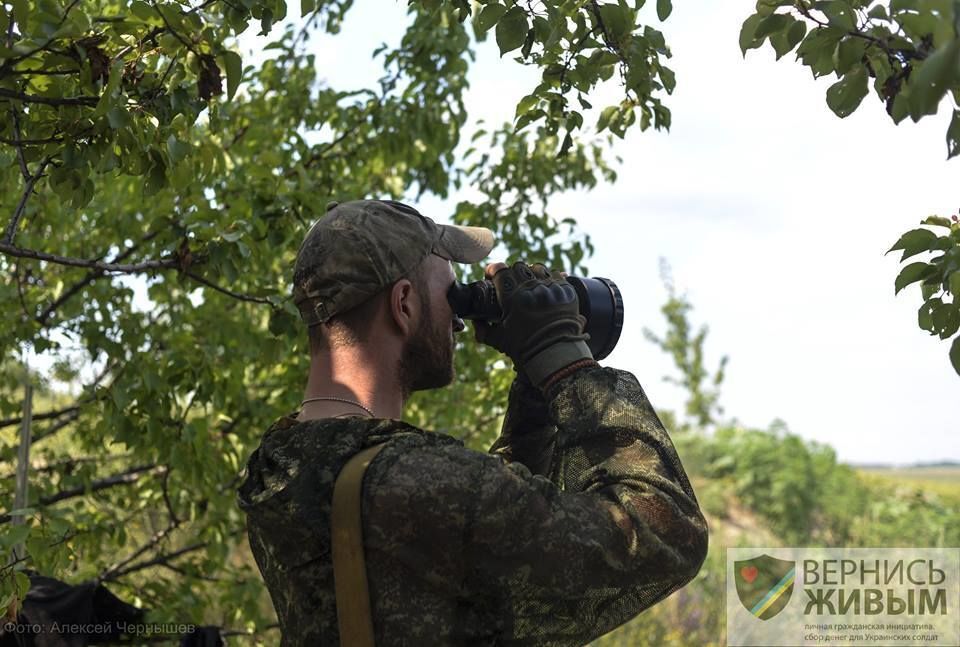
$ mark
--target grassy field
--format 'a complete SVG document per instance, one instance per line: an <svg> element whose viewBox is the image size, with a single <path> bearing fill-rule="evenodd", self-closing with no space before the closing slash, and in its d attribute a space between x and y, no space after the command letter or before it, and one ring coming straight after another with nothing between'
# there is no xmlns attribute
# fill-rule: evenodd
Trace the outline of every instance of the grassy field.
<svg viewBox="0 0 960 647"><path fill-rule="evenodd" d="M895 485L938 494L951 499L960 500L960 464L946 464L944 465L926 465L895 467L869 466L857 467L857 471L867 479L890 483Z"/></svg>

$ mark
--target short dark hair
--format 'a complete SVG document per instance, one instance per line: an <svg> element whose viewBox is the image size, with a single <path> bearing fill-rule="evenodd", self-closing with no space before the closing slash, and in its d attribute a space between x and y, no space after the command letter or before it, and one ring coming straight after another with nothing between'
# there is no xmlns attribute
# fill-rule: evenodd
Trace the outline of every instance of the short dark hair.
<svg viewBox="0 0 960 647"><path fill-rule="evenodd" d="M369 341L376 314L385 297L392 290L393 284L378 294L357 306L330 319L324 323L319 323L307 328L311 355L337 348L355 346ZM430 301L427 284L427 264L429 256L404 278L411 282L419 296L421 305L428 309Z"/></svg>

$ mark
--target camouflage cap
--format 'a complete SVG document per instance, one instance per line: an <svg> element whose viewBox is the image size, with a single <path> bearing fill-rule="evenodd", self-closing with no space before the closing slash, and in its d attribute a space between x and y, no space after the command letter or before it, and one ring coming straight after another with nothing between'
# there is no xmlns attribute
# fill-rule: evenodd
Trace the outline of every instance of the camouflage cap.
<svg viewBox="0 0 960 647"><path fill-rule="evenodd" d="M299 249L293 273L293 298L305 323L309 326L321 323L368 300L399 279L408 275L432 252L448 260L463 263L476 263L488 255L494 244L492 232L487 228L439 225L410 206L391 200L358 200L339 204L335 202L328 205L326 214L311 227Z"/></svg>

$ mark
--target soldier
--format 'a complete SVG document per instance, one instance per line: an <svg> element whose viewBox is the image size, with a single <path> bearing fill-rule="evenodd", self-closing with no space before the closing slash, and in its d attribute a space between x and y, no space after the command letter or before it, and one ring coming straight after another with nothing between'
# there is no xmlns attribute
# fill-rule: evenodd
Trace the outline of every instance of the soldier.
<svg viewBox="0 0 960 647"><path fill-rule="evenodd" d="M494 281L504 317L499 324L475 322L475 337L511 357L518 375L511 388L502 432L488 453L472 451L450 435L422 430L400 420L403 405L413 391L444 387L453 381L454 334L465 329L445 297L454 280L451 264L482 261L494 246L490 230L437 224L408 206L392 201L356 201L332 206L307 234L297 256L293 278L295 300L309 329L311 366L301 410L274 423L250 458L238 502L247 515L249 542L278 614L283 646L350 645L339 637L331 551L331 499L336 478L349 459L365 448L384 442L362 480L362 532L376 645L582 645L608 632L674 592L694 577L707 553L707 526L675 449L634 375L598 365L587 347L576 296L562 274L522 263L488 265L485 275Z"/></svg>

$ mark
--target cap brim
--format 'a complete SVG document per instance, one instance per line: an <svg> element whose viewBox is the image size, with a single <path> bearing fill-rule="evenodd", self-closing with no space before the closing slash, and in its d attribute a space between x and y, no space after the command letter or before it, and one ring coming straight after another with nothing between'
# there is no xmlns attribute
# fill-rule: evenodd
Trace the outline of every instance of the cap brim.
<svg viewBox="0 0 960 647"><path fill-rule="evenodd" d="M435 246L433 251L437 254L448 260L461 263L473 263L481 261L488 256L494 245L493 232L487 228L450 225L440 225L441 235Z"/></svg>

